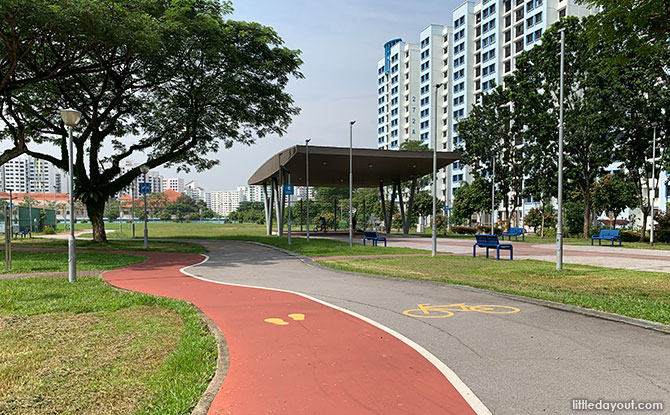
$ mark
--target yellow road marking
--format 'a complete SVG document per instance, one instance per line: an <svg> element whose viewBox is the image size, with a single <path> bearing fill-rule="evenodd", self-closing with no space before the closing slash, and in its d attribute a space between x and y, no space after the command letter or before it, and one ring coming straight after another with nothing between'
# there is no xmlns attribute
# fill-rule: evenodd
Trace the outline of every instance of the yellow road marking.
<svg viewBox="0 0 670 415"><path fill-rule="evenodd" d="M290 314L287 316L296 321L301 321L305 320L305 315L300 313L292 313L294 314Z"/></svg>
<svg viewBox="0 0 670 415"><path fill-rule="evenodd" d="M418 308L405 310L404 309L403 314L413 317L424 318L445 318L453 316L455 312L478 312L488 314L512 314L521 311L518 308L509 306L493 305L467 305L463 303L458 304L440 305L421 304L417 304Z"/></svg>
<svg viewBox="0 0 670 415"><path fill-rule="evenodd" d="M279 318L268 318L264 320L265 322L277 325L288 325L289 323Z"/></svg>

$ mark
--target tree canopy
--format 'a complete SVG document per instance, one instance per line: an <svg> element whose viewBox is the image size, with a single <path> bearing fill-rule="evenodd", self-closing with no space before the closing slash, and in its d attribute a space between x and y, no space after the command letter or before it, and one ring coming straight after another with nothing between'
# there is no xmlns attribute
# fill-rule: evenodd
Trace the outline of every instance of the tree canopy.
<svg viewBox="0 0 670 415"><path fill-rule="evenodd" d="M298 111L285 88L290 78L301 78L299 52L285 48L281 39L273 29L254 23L225 20L223 16L232 10L229 2L201 0L167 2L159 0L45 0L39 3L45 7L64 5L78 10L83 17L67 22L86 29L70 29L68 24L52 26L55 36L67 44L71 38L85 45L94 41L94 45L82 49L85 71L77 66L49 78L6 91L1 112L5 126L1 138L15 137L23 130L25 153L46 160L66 171L68 166L67 130L56 114L59 107L72 107L82 111L82 119L74 135L74 194L85 203L93 226L94 240L106 240L102 218L107 199L129 185L140 173L140 166L121 173L121 162L132 156L141 154L147 167L174 166L187 171L191 168L201 171L217 164L218 160L207 155L237 143L253 144L257 138L272 134L282 135ZM72 61L70 50L65 44L44 54L31 50L26 59L40 58L48 61L43 66L50 67L63 60ZM17 30L29 31L40 24L38 17L30 13L24 16L19 13L14 15ZM39 151L30 143L54 145L58 153ZM3 0L0 17L12 11L11 7ZM89 14L94 14L97 26L87 27ZM18 32L12 42L19 42L25 34ZM9 55L9 48L3 48L3 57ZM95 36L87 40L91 30Z"/></svg>

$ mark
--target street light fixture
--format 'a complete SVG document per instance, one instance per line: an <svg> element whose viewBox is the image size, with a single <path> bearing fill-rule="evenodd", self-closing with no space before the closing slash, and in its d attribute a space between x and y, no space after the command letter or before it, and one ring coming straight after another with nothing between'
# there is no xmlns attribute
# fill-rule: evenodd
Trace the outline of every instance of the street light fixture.
<svg viewBox="0 0 670 415"><path fill-rule="evenodd" d="M147 221L148 223L147 204L147 195L146 190L143 191L144 207L144 249L148 249L148 228ZM140 166L140 171L143 173L145 186L146 186L146 176L150 169L147 165Z"/></svg>
<svg viewBox="0 0 670 415"><path fill-rule="evenodd" d="M81 118L82 113L74 109L68 108L70 109L60 109L60 115L63 122L68 128L68 143L69 155L68 159L69 171L69 187L70 221L70 233L68 245L69 273L69 282L72 283L76 282L76 242L74 232L74 210L73 187L73 160L74 156L73 147L73 128L77 125Z"/></svg>
<svg viewBox="0 0 670 415"><path fill-rule="evenodd" d="M310 199L309 190L309 143L312 139L305 139L306 147L306 185L307 191L306 214L306 221L307 227L306 240L309 244L310 232L310 216L309 203Z"/></svg>
<svg viewBox="0 0 670 415"><path fill-rule="evenodd" d="M352 247L353 245L353 226L352 203L352 195L353 179L352 164L353 166L352 159L352 152L353 138L352 140L353 125L357 122L353 119L350 123L350 136L349 159L349 246Z"/></svg>

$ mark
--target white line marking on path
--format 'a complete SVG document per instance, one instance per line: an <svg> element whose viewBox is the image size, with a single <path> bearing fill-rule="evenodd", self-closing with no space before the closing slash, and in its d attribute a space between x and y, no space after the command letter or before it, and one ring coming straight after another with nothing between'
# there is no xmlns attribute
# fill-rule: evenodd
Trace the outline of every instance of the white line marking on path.
<svg viewBox="0 0 670 415"><path fill-rule="evenodd" d="M294 294L334 309L348 314L364 321L390 334L414 349L436 367L455 388L478 415L492 415L492 413L458 376L445 364L423 347L412 340L390 328L369 318L352 311L319 299L303 293L288 290L273 288L231 283L213 280L198 276L186 271L189 268L195 267L209 261L209 256L204 254L199 254L204 257L203 261L180 269L182 273L189 276L204 281L224 285L259 289Z"/></svg>

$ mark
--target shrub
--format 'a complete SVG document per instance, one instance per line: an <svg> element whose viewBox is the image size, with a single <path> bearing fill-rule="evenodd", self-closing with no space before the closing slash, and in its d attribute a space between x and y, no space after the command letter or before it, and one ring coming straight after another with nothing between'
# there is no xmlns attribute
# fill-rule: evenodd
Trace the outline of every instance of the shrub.
<svg viewBox="0 0 670 415"><path fill-rule="evenodd" d="M474 227L464 226L452 226L451 228L452 232L456 233L457 234L474 234L478 232L478 229Z"/></svg>
<svg viewBox="0 0 670 415"><path fill-rule="evenodd" d="M49 235L51 235L56 234L56 230L51 226L50 225L46 225L43 230L43 233Z"/></svg>
<svg viewBox="0 0 670 415"><path fill-rule="evenodd" d="M655 230L654 236L655 242L659 242L670 243L670 230L666 229L661 229L663 230ZM649 236L645 237L645 241L649 241ZM649 233L646 234L649 235Z"/></svg>
<svg viewBox="0 0 670 415"><path fill-rule="evenodd" d="M622 239L623 242L637 242L640 240L640 236L641 236L639 232L633 231L623 230L625 231L620 231L620 235Z"/></svg>

